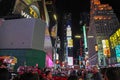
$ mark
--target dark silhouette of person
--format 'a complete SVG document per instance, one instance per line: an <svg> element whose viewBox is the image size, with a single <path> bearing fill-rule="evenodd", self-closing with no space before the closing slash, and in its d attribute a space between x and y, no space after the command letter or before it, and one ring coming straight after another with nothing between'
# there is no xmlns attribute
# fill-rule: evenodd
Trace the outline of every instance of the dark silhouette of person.
<svg viewBox="0 0 120 80"><path fill-rule="evenodd" d="M78 78L77 74L75 70L73 70L70 74L67 80L78 80Z"/></svg>
<svg viewBox="0 0 120 80"><path fill-rule="evenodd" d="M53 80L52 72L48 70L48 71L45 72L45 79L43 80Z"/></svg>
<svg viewBox="0 0 120 80"><path fill-rule="evenodd" d="M19 80L39 80L39 75L36 73L29 72L27 73L27 72L21 75Z"/></svg>
<svg viewBox="0 0 120 80"><path fill-rule="evenodd" d="M78 80L78 77L75 75L70 75L67 80Z"/></svg>
<svg viewBox="0 0 120 80"><path fill-rule="evenodd" d="M0 80L10 80L10 72L5 68L0 68Z"/></svg>
<svg viewBox="0 0 120 80"><path fill-rule="evenodd" d="M98 67L97 66L93 66L93 74L92 78L95 80L102 80L102 77L100 72L99 71Z"/></svg>

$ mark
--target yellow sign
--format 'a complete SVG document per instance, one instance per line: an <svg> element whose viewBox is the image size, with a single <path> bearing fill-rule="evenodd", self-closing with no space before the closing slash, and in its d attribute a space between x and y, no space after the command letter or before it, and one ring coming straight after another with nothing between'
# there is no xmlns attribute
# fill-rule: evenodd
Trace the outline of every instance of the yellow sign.
<svg viewBox="0 0 120 80"><path fill-rule="evenodd" d="M118 29L114 34L110 36L110 41L112 49L116 47L114 46L117 46L119 43L120 45L120 29Z"/></svg>
<svg viewBox="0 0 120 80"><path fill-rule="evenodd" d="M110 57L111 53L110 55L110 48L105 48L104 47L103 52L106 57Z"/></svg>
<svg viewBox="0 0 120 80"><path fill-rule="evenodd" d="M32 7L28 8L30 9L30 14L33 15L34 18L38 18L38 16L34 9Z"/></svg>
<svg viewBox="0 0 120 80"><path fill-rule="evenodd" d="M68 47L73 47L73 40L72 39L68 39Z"/></svg>
<svg viewBox="0 0 120 80"><path fill-rule="evenodd" d="M103 48L103 52L106 57L110 57L111 54L110 53L109 41L107 40L102 40Z"/></svg>

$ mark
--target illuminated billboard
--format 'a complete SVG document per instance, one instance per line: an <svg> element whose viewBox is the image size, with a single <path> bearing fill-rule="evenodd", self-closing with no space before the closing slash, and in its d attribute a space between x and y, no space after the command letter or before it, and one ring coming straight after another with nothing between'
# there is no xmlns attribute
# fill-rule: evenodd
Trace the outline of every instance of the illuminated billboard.
<svg viewBox="0 0 120 80"><path fill-rule="evenodd" d="M73 57L68 57L68 65L71 65L72 67L73 63Z"/></svg>
<svg viewBox="0 0 120 80"><path fill-rule="evenodd" d="M120 45L117 45L115 48L116 54L117 62L120 62Z"/></svg>
<svg viewBox="0 0 120 80"><path fill-rule="evenodd" d="M43 0L17 0L16 1L14 8L13 14L19 14L24 17L29 18L39 18L43 19L43 15L45 20L44 8L43 4ZM37 2L39 1L39 3Z"/></svg>
<svg viewBox="0 0 120 80"><path fill-rule="evenodd" d="M118 29L114 34L110 36L110 42L112 49L116 47L114 46L118 46L116 45L120 44L120 29Z"/></svg>
<svg viewBox="0 0 120 80"><path fill-rule="evenodd" d="M51 32L51 36L54 38L58 37L57 36L57 24L56 24L52 27Z"/></svg>
<svg viewBox="0 0 120 80"><path fill-rule="evenodd" d="M67 44L68 47L73 47L73 40L71 39L69 39L67 40L68 44L67 42L68 46Z"/></svg>
<svg viewBox="0 0 120 80"><path fill-rule="evenodd" d="M72 36L72 33L70 25L68 25L67 30L66 34L67 32L67 37L70 36Z"/></svg>
<svg viewBox="0 0 120 80"><path fill-rule="evenodd" d="M110 53L109 41L107 40L102 40L103 49L103 53L106 57L110 57L111 54Z"/></svg>

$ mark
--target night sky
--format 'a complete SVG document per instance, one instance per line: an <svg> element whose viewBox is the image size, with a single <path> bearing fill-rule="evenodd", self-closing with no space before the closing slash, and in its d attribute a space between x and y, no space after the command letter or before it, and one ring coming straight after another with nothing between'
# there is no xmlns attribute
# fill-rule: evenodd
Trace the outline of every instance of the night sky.
<svg viewBox="0 0 120 80"><path fill-rule="evenodd" d="M61 20L61 18L65 12L69 12L72 13L72 27L73 25L72 29L73 33L72 31L73 35L79 33L80 29L79 21L80 17L80 13L83 12L88 12L89 14L89 7L90 5L89 0L56 0L56 5L57 13L59 17L57 18L59 18L58 21L59 22L61 23L62 18ZM61 35L60 33L62 33L61 26L61 25L60 23L58 27L59 27L58 30L59 28L58 32L59 31L58 35L62 36Z"/></svg>

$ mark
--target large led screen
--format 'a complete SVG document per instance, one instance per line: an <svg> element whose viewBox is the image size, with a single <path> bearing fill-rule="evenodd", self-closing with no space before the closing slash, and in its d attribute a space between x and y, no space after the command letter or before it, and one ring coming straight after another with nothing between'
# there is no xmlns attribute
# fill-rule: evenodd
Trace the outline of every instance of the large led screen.
<svg viewBox="0 0 120 80"><path fill-rule="evenodd" d="M16 0L16 2L14 8L13 14L19 14L24 17L29 18L33 17L34 18L38 18L45 19L44 9L43 2L42 0Z"/></svg>
<svg viewBox="0 0 120 80"><path fill-rule="evenodd" d="M120 62L120 45L117 45L115 49L116 53L117 62Z"/></svg>
<svg viewBox="0 0 120 80"><path fill-rule="evenodd" d="M120 29L118 29L114 34L110 36L110 42L112 49L115 48L116 45L120 44Z"/></svg>

